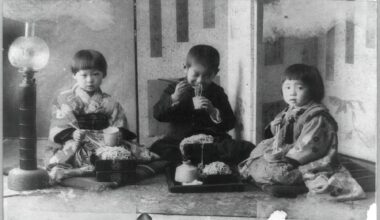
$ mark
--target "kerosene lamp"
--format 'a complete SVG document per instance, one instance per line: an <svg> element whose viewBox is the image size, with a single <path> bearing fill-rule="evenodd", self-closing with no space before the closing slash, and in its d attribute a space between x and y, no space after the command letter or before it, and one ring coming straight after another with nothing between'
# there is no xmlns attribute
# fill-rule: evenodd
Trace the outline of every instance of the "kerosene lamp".
<svg viewBox="0 0 380 220"><path fill-rule="evenodd" d="M35 35L35 26L34 22L25 22L25 36L18 37L11 45L9 49L8 56L10 63L19 69L19 72L23 74L23 79L19 87L19 147L19 167L13 169L9 172L8 179L8 189L19 191L46 188L49 182L49 176L45 170L37 167L37 153L36 124L36 85L34 75L36 73L47 65L49 58L49 49L46 43L40 38Z"/></svg>

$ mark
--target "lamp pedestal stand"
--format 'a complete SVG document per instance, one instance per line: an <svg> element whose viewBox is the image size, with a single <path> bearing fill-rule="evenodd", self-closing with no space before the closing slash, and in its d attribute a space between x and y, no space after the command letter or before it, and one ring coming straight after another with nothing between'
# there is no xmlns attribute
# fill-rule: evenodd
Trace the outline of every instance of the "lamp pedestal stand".
<svg viewBox="0 0 380 220"><path fill-rule="evenodd" d="M28 70L20 70L23 74L23 81L19 86L20 90L19 97L19 143L20 147L19 152L20 157L19 168L15 168L10 171L8 177L8 189L19 191L28 190L39 189L48 187L49 183L49 177L46 171L37 167L37 153L36 149L37 145L36 136L36 86L34 76L35 71L26 69Z"/></svg>

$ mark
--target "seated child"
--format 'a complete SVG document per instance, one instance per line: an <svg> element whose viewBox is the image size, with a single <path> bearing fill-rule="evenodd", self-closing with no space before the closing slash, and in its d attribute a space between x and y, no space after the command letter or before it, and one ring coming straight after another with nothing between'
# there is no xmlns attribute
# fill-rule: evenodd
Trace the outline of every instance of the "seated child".
<svg viewBox="0 0 380 220"><path fill-rule="evenodd" d="M336 199L340 200L360 198L365 194L361 188L345 168L340 165L337 156L338 143L337 134L338 125L327 109L321 102L324 96L324 86L319 71L314 67L301 64L293 64L286 69L282 77L282 93L284 100L288 105L284 110L277 115L267 128L275 136L262 141L251 153L250 157L239 165L241 174L246 177L251 177L255 183L272 193L279 196L297 194L296 190L292 192L286 191L297 189L292 186L300 186L299 192L305 192L302 188L305 183L309 191L313 193L329 192L335 195L341 195Z"/></svg>
<svg viewBox="0 0 380 220"><path fill-rule="evenodd" d="M122 106L109 95L103 92L100 87L103 79L107 74L107 64L105 58L100 52L93 50L80 50L74 55L71 68L76 84L69 90L60 93L53 103L52 110L52 115L49 136L50 140L63 146L55 152L53 156L49 159L47 169L51 178L52 182L59 182L66 177L81 176L93 173L96 148L104 147L102 130L108 127L117 127L121 135L121 140L128 141L135 139L136 135L127 129L127 121ZM139 151L141 155L133 155L138 157L144 154L148 157L152 156L134 146L129 146L133 152ZM128 144L133 145L130 141Z"/></svg>
<svg viewBox="0 0 380 220"><path fill-rule="evenodd" d="M236 164L245 159L254 146L251 142L232 140L227 131L231 130L235 124L235 117L223 88L213 82L213 80L219 71L219 52L214 48L207 45L196 45L190 49L187 55L186 64L184 67L185 77L179 79L168 86L164 91L160 99L154 106L154 116L158 121L170 123L170 130L165 137L152 144L151 151L155 152L163 159L176 163L180 162L183 158L179 147L180 143L184 138L199 134L210 135L214 137L214 144L212 148L208 147L208 154L216 156L215 160L219 160L230 163Z"/></svg>

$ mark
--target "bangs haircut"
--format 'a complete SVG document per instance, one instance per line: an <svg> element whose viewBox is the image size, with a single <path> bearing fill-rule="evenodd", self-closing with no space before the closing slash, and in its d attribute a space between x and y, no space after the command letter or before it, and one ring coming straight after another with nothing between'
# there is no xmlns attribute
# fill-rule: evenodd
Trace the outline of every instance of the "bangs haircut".
<svg viewBox="0 0 380 220"><path fill-rule="evenodd" d="M195 62L200 64L212 71L218 72L219 63L220 61L220 57L219 53L214 47L207 45L196 45L190 49L187 55L186 62L186 67L188 68L190 67L192 62Z"/></svg>
<svg viewBox="0 0 380 220"><path fill-rule="evenodd" d="M282 84L283 84L285 80L299 80L305 84L309 89L310 93L310 98L315 101L315 102L320 103L324 97L324 86L322 78L320 73L316 67L311 66L303 64L293 64L287 68L282 76Z"/></svg>
<svg viewBox="0 0 380 220"><path fill-rule="evenodd" d="M104 78L107 74L107 63L104 57L100 52L93 50L80 50L74 55L71 66L71 70L74 75L79 71L82 70L94 69L102 72Z"/></svg>

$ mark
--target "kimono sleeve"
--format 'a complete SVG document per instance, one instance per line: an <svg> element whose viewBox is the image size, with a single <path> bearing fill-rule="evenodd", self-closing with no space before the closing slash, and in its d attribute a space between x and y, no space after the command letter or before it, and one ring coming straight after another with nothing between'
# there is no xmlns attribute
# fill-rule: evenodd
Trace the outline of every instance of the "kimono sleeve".
<svg viewBox="0 0 380 220"><path fill-rule="evenodd" d="M280 121L281 124L281 122L285 113L286 109L285 109L275 116L275 117L269 124L268 123L264 129L264 138L267 139L272 138L275 134L276 136L276 129L272 122L276 121Z"/></svg>
<svg viewBox="0 0 380 220"><path fill-rule="evenodd" d="M300 135L297 139L292 148L288 152L285 156L298 162L302 165L316 160L321 158L325 156L334 143L336 135L336 131L328 120L323 116L316 116L306 123L303 128Z"/></svg>
<svg viewBox="0 0 380 220"><path fill-rule="evenodd" d="M308 173L314 173L322 171L331 171L333 167L338 167L339 164L337 146L337 138L336 136L334 142L332 145L327 154L323 157L319 159L309 163L303 165L298 168L300 172L304 175Z"/></svg>
<svg viewBox="0 0 380 220"><path fill-rule="evenodd" d="M58 102L58 98L53 101L51 109L51 116L49 132L49 140L54 142L57 143L62 144L66 141L70 139L71 139L73 131L75 130L72 125L75 125L77 122L72 109L70 105L66 103Z"/></svg>

